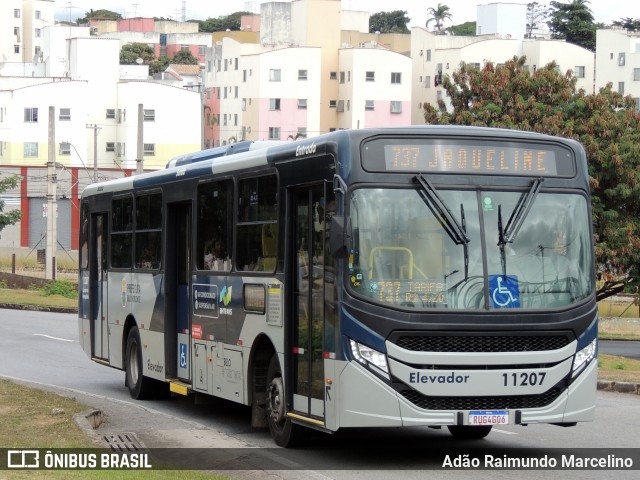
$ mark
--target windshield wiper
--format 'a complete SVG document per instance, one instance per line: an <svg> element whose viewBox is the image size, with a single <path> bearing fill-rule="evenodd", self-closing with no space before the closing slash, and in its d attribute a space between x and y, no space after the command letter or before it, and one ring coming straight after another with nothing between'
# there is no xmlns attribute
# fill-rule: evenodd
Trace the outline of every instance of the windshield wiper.
<svg viewBox="0 0 640 480"><path fill-rule="evenodd" d="M458 222L444 201L440 196L435 188L422 174L418 174L415 178L422 188L419 192L427 205L433 212L441 225L453 242L457 245L463 245L464 252L465 280L468 278L468 265L469 261L468 248L468 244L470 240L466 232L466 221L463 204L460 204L462 225Z"/></svg>
<svg viewBox="0 0 640 480"><path fill-rule="evenodd" d="M527 216L541 188L544 178L540 177L535 179L529 191L521 196L509 219L505 228L503 230L502 212L501 205L498 206L498 245L500 247L503 275L506 276L506 267L505 248L507 243L512 243L515 239Z"/></svg>

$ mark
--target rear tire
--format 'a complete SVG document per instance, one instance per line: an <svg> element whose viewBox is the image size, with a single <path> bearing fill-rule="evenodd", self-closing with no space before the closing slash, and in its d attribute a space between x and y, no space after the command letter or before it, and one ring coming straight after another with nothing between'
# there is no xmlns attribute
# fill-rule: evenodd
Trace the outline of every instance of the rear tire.
<svg viewBox="0 0 640 480"><path fill-rule="evenodd" d="M493 426L461 426L448 426L449 431L454 437L460 439L473 440L484 439L490 432Z"/></svg>
<svg viewBox="0 0 640 480"><path fill-rule="evenodd" d="M267 374L267 390L266 409L268 426L272 437L277 445L283 447L293 447L301 445L305 439L304 427L293 424L290 418L286 414L286 406L284 386L282 373L277 354L274 354L270 361Z"/></svg>
<svg viewBox="0 0 640 480"><path fill-rule="evenodd" d="M134 326L130 331L127 340L125 354L126 384L132 398L140 400L152 398L155 391L155 384L154 380L143 376L142 346L138 329Z"/></svg>

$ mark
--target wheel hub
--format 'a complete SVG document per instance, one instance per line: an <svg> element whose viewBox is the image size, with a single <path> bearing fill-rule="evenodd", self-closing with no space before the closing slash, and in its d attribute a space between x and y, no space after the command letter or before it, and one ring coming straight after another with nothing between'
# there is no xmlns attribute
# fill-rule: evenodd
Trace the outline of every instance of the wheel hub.
<svg viewBox="0 0 640 480"><path fill-rule="evenodd" d="M272 421L276 423L280 423L284 421L285 415L284 400L283 402L284 394L283 383L281 377L277 377L272 380L267 391L267 405L269 414Z"/></svg>

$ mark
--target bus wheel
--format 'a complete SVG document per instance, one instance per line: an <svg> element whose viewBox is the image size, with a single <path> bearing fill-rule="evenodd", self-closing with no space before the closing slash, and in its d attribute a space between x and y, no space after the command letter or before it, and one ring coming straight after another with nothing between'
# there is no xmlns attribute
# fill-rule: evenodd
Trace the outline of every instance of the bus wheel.
<svg viewBox="0 0 640 480"><path fill-rule="evenodd" d="M126 370L126 381L131 397L135 399L147 399L153 396L154 389L153 380L143 376L142 348L138 328L134 326L130 331L127 339L125 364Z"/></svg>
<svg viewBox="0 0 640 480"><path fill-rule="evenodd" d="M268 426L272 437L277 445L284 447L292 447L300 444L303 436L302 427L292 423L291 419L286 416L285 395L282 373L277 354L273 354L269 364L267 376L267 391L266 406Z"/></svg>
<svg viewBox="0 0 640 480"><path fill-rule="evenodd" d="M490 432L493 426L448 426L449 431L455 438L472 440L475 439L484 439Z"/></svg>

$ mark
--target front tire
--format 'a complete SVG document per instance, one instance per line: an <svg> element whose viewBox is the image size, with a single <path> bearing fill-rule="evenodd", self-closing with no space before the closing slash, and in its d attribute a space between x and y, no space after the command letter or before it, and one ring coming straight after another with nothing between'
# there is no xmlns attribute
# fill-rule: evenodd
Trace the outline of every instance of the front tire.
<svg viewBox="0 0 640 480"><path fill-rule="evenodd" d="M267 390L266 409L268 426L272 437L277 445L283 447L293 447L301 444L304 439L304 434L303 427L293 424L291 420L286 414L285 393L282 373L277 354L274 354L270 361L267 374Z"/></svg>
<svg viewBox="0 0 640 480"><path fill-rule="evenodd" d="M476 440L485 438L490 432L493 426L452 426L448 426L449 431L455 438L467 440Z"/></svg>
<svg viewBox="0 0 640 480"><path fill-rule="evenodd" d="M148 399L152 397L154 393L154 380L143 376L142 346L138 329L135 325L130 331L127 340L125 354L126 384L129 390L131 397L139 400Z"/></svg>

